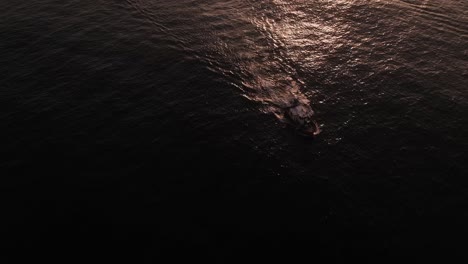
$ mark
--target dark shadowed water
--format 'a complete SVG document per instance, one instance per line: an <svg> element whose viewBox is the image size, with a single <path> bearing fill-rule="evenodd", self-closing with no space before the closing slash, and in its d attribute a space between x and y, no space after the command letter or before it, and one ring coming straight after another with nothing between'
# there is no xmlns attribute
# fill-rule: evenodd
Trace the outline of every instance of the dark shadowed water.
<svg viewBox="0 0 468 264"><path fill-rule="evenodd" d="M329 262L347 260L352 257L377 263L404 255L460 257L466 244L468 209L468 6L467 0L335 0L176 0L76 0L0 1L0 129L3 217L7 223L1 227L6 249L16 249L19 255L51 259L64 252L66 262L82 257L87 260L96 253L105 260L128 257L132 263L155 262L162 256L177 258L200 256L222 263L249 254L264 258L325 257ZM306 124L317 124L322 132L315 138L306 135L311 129Z"/></svg>

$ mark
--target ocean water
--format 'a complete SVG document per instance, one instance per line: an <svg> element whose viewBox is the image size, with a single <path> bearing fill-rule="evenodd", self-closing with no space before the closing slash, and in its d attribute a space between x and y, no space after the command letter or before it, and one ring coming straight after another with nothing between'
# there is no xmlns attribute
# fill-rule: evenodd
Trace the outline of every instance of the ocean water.
<svg viewBox="0 0 468 264"><path fill-rule="evenodd" d="M377 258L445 252L443 256L457 256L464 244L456 242L467 234L468 177L468 2L464 0L335 0L184 0L68 1L44 0L40 1L0 1L0 134L3 205L7 222L2 228L8 247L49 257L56 251L66 252L68 257L78 254L124 257L152 262L167 253L179 257L185 253L207 255L219 261L253 253L264 256L326 256L335 261L352 257ZM309 136L311 129L321 134Z"/></svg>

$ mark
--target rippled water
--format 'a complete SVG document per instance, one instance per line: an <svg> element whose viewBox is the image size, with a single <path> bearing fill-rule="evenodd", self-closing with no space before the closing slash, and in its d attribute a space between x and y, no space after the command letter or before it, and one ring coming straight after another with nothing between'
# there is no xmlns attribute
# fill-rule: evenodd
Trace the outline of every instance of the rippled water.
<svg viewBox="0 0 468 264"><path fill-rule="evenodd" d="M381 115L400 117L406 111L420 111L423 116L439 115L429 104L453 104L463 108L463 92L466 81L466 4L462 1L446 1L442 3L431 1L253 1L183 1L170 4L158 1L129 2L166 37L173 41L177 48L205 63L207 68L220 75L228 82L237 88L243 96L258 103L260 111L274 114L282 120L287 109L300 103L303 117L309 118L314 113L310 107L320 110L317 116L323 126L330 126L328 141L332 143L345 135L336 131L350 126L360 118L366 119L366 124L355 124L361 126L368 124L367 111L382 111ZM396 106L398 113L389 111L379 100L385 100L387 105L411 100L412 108L407 105ZM392 122L391 126L399 130L401 122ZM426 91L417 91L417 86L423 86ZM181 15L173 16L174 9ZM408 85L413 89L406 89ZM431 120L429 126L434 124Z"/></svg>
<svg viewBox="0 0 468 264"><path fill-rule="evenodd" d="M325 226L323 230L374 230L389 236L375 245L411 245L404 234L409 226L430 219L441 225L444 215L463 223L466 208L468 127L468 1L310 0L188 0L64 1L46 0L41 1L0 2L0 63L0 97L1 145L8 158L2 161L1 167L13 175L4 186L24 206L37 196L36 215L44 210L68 219L85 218L94 209L110 208L100 219L115 219L119 207L147 219L157 219L142 212L156 212L150 201L157 200L167 207L181 206L183 197L221 201L236 208L234 217L227 208L221 218L251 231L263 233L279 232L275 223L276 211L286 211L297 223L281 230L282 234L315 232L311 225ZM249 225L239 212L245 210L262 220ZM78 197L78 213L69 212L62 203L74 201ZM368 237L356 247L367 247L375 241ZM283 216L277 222L292 223L289 217ZM304 135L320 131L314 139ZM337 240L349 241L334 233ZM142 195L132 199L133 191ZM123 223L135 220L126 216ZM23 221L25 214L15 214ZM343 248L332 243L331 248Z"/></svg>

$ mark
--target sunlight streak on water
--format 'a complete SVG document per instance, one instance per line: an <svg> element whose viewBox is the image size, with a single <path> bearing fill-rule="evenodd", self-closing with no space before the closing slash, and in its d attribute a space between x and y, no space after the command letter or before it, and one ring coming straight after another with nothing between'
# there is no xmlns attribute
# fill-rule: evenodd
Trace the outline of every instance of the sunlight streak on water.
<svg viewBox="0 0 468 264"><path fill-rule="evenodd" d="M299 102L307 119L318 119L334 131L338 131L357 120L356 106L369 107L369 102L385 96L403 96L404 91L390 90L382 91L380 87L397 75L403 74L402 82L420 75L430 78L444 69L433 69L443 61L459 61L445 65L445 76L458 82L462 82L459 76L467 62L451 50L459 50L467 38L466 18L462 2L453 1L450 5L435 1L339 0L288 1L280 0L238 0L220 1L210 0L204 1L182 0L177 3L139 0L134 1L141 13L161 27L166 35L171 36L192 56L206 63L210 70L223 76L227 82L238 88L244 97L259 104L260 111L273 114L282 121L287 121L288 110ZM462 98L461 91L444 89L441 93L453 98ZM178 9L179 16L169 16L174 7ZM445 44L445 37L453 40ZM315 117L312 108L318 110ZM434 77L436 82L443 79Z"/></svg>

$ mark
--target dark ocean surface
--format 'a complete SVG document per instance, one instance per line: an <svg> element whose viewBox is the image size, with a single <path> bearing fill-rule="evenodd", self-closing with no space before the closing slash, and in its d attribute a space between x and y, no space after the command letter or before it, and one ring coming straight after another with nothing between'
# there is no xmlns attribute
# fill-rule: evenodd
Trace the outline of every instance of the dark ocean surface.
<svg viewBox="0 0 468 264"><path fill-rule="evenodd" d="M174 259L201 257L221 263L249 256L287 260L302 257L311 262L323 257L329 262L357 259L377 263L406 256L451 258L466 257L468 217L468 1L464 0L335 0L173 0L68 0L14 1L0 0L0 123L2 219L7 222L1 226L3 247L18 261L25 257L68 262L79 259L89 262L127 259L127 263L153 263L168 255ZM288 109L300 105L305 118L319 124L321 132L316 138L304 135L288 117Z"/></svg>

